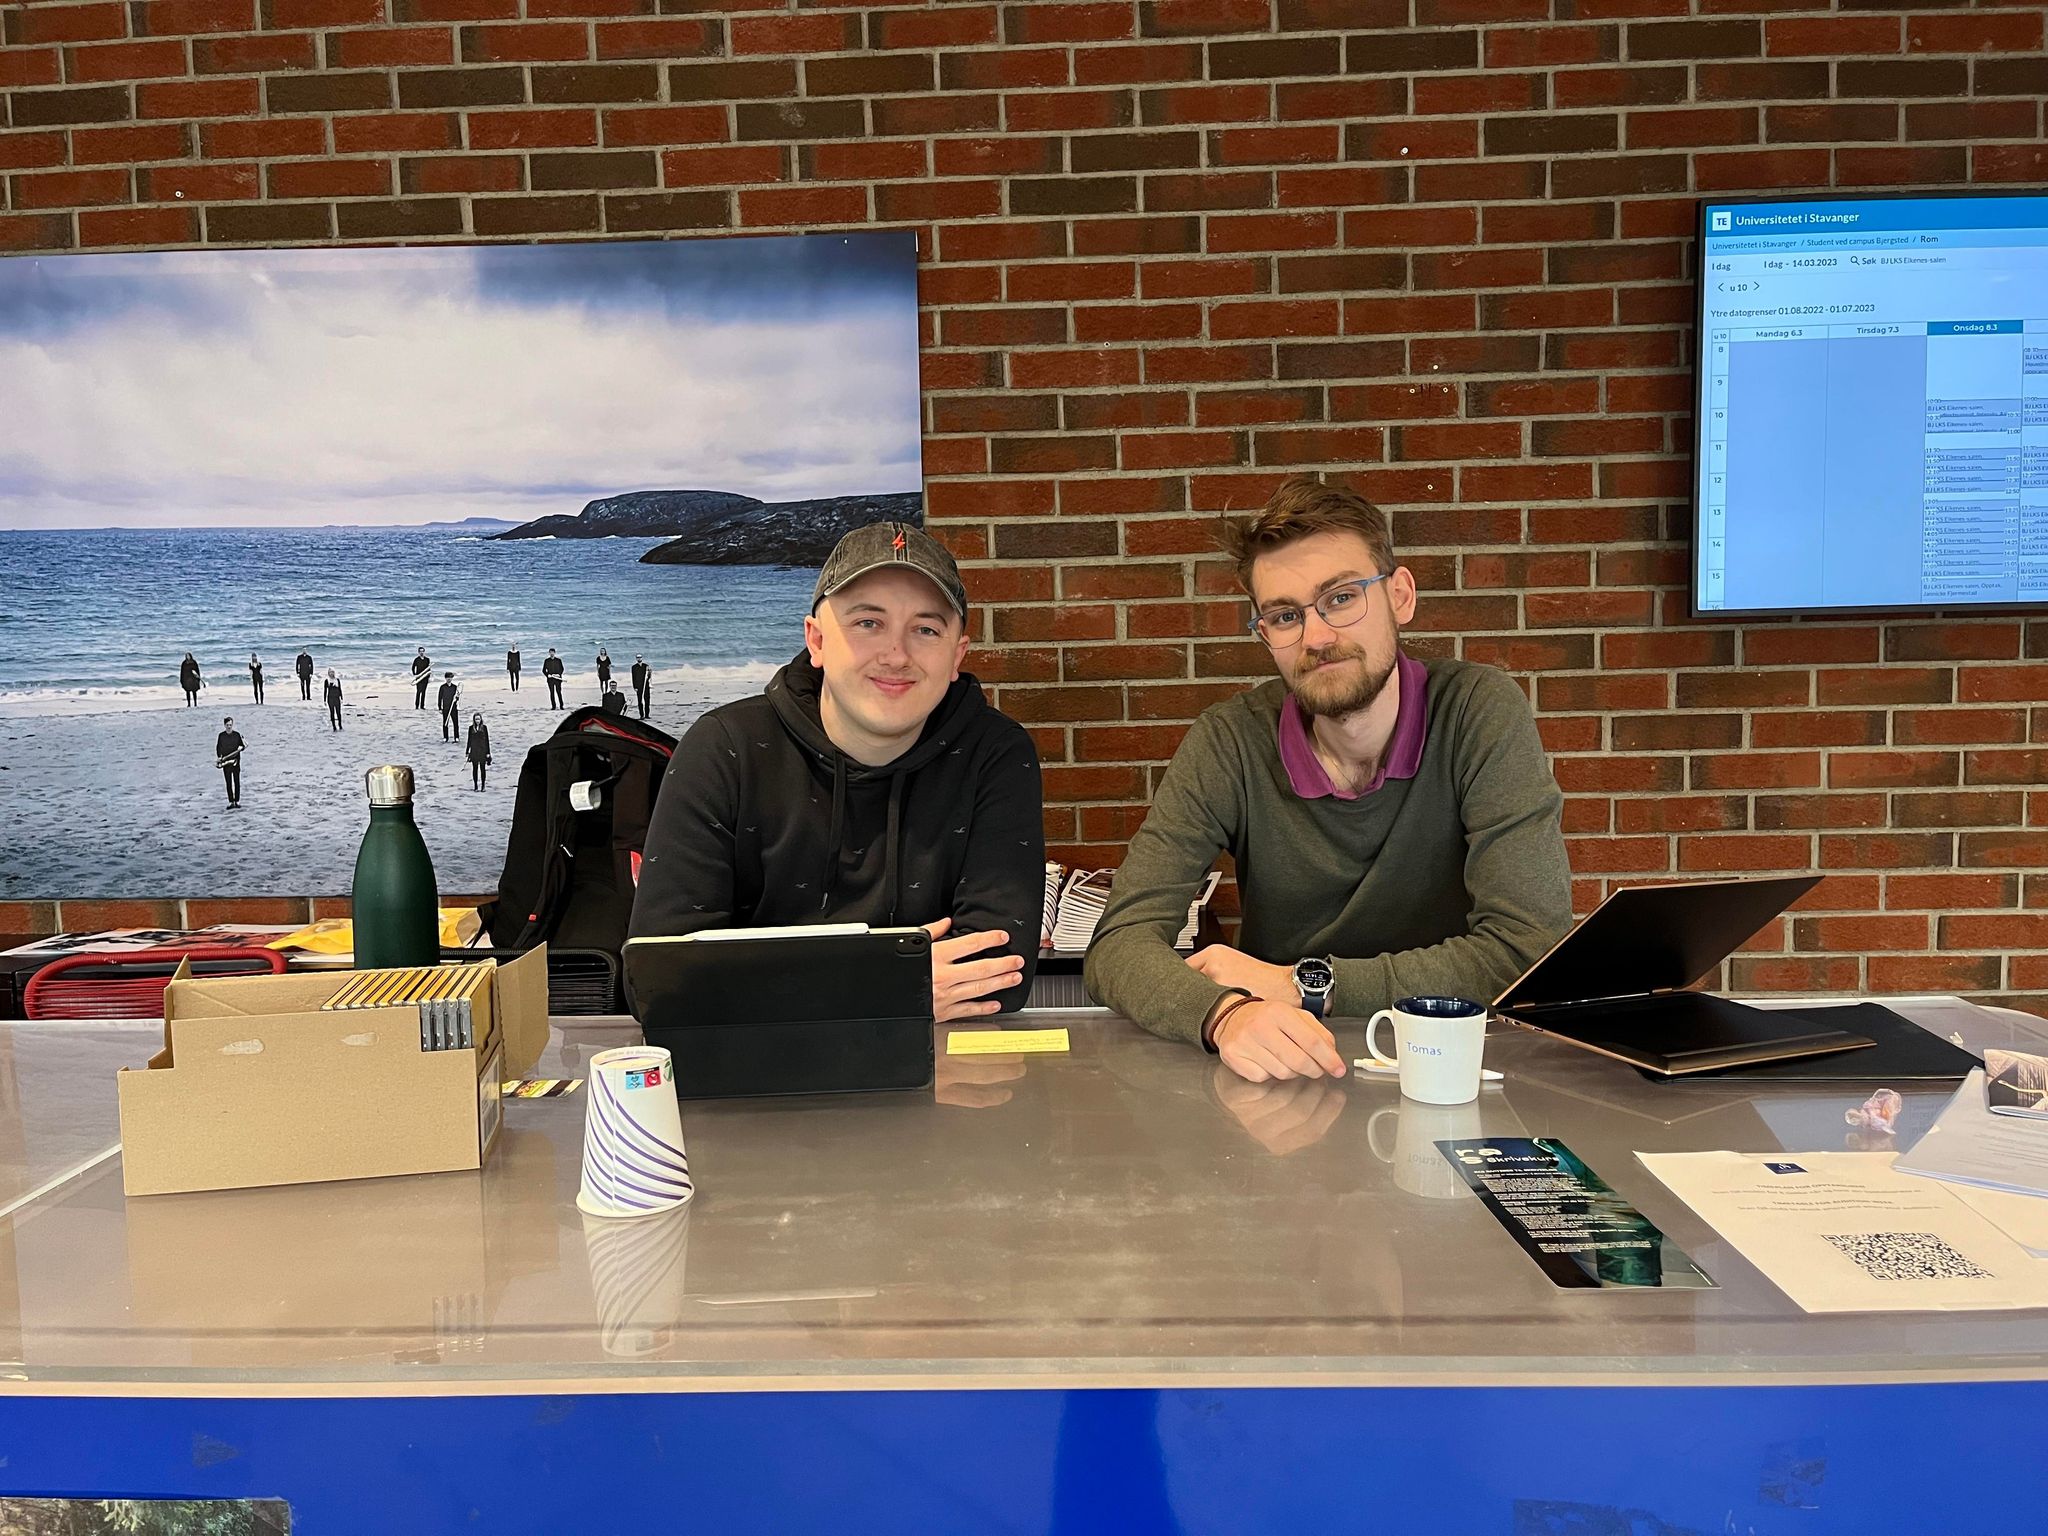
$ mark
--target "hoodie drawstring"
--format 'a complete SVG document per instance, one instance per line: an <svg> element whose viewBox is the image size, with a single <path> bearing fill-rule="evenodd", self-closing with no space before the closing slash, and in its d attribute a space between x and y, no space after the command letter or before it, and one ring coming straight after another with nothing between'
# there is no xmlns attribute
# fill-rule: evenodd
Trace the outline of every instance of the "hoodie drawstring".
<svg viewBox="0 0 2048 1536"><path fill-rule="evenodd" d="M827 868L823 882L820 911L827 910L836 887L842 856L840 845L843 833L846 787L846 759L842 754L833 753L833 783L830 831L827 843Z"/></svg>
<svg viewBox="0 0 2048 1536"><path fill-rule="evenodd" d="M902 800L906 782L906 774L900 771L891 775L885 848L887 863L887 923L893 926L896 922L899 890L900 850L899 845Z"/></svg>

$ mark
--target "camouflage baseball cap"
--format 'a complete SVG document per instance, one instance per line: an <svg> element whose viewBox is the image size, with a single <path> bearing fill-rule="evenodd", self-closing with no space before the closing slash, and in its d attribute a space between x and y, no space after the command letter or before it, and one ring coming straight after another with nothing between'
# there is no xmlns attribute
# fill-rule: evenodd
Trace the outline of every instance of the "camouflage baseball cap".
<svg viewBox="0 0 2048 1536"><path fill-rule="evenodd" d="M812 612L823 601L858 578L873 571L898 565L914 571L935 583L965 621L968 606L964 586L955 559L940 543L913 525L883 521L847 533L834 548L821 571L814 590Z"/></svg>

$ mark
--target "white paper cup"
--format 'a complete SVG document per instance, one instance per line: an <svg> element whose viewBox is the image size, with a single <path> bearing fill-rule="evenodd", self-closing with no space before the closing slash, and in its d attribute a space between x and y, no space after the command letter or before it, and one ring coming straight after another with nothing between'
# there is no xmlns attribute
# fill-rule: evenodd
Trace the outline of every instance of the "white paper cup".
<svg viewBox="0 0 2048 1536"><path fill-rule="evenodd" d="M597 1309L602 1347L610 1356L644 1358L669 1344L679 1323L685 1288L685 1269L690 1213L687 1207L664 1212L649 1220L621 1221L586 1215L583 1219L586 1252Z"/></svg>
<svg viewBox="0 0 2048 1536"><path fill-rule="evenodd" d="M684 1149L679 1107L673 1086L670 1053L661 1047L639 1046L603 1051L591 1059L581 1184L576 1205L588 1216L631 1219L654 1215L683 1205L694 1193Z"/></svg>

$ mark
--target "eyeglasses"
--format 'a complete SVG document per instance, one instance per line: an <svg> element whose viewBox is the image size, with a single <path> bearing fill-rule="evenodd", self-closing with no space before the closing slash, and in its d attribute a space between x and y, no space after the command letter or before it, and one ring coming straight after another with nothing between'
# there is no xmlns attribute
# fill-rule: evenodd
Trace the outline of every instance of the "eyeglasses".
<svg viewBox="0 0 2048 1536"><path fill-rule="evenodd" d="M1344 628L1361 621L1368 607L1367 596L1373 586L1388 579L1390 572L1376 576L1343 583L1329 589L1314 600L1313 609L1331 628ZM1284 606L1265 611L1253 619L1248 628L1274 650L1295 644L1303 634L1307 612L1299 606Z"/></svg>

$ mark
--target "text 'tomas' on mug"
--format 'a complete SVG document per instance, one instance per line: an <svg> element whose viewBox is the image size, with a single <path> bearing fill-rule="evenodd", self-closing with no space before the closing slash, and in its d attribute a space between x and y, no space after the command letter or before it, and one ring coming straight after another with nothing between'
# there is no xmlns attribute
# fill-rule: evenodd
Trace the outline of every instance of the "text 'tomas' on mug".
<svg viewBox="0 0 2048 1536"><path fill-rule="evenodd" d="M1368 1052L1380 1065L1397 1068L1403 1097L1430 1104L1464 1104L1478 1098L1487 1012L1480 1003L1453 997L1419 996L1399 999L1392 1008L1381 1010L1371 1018L1364 1037ZM1394 1029L1395 1055L1386 1055L1377 1043L1380 1024L1391 1019Z"/></svg>

